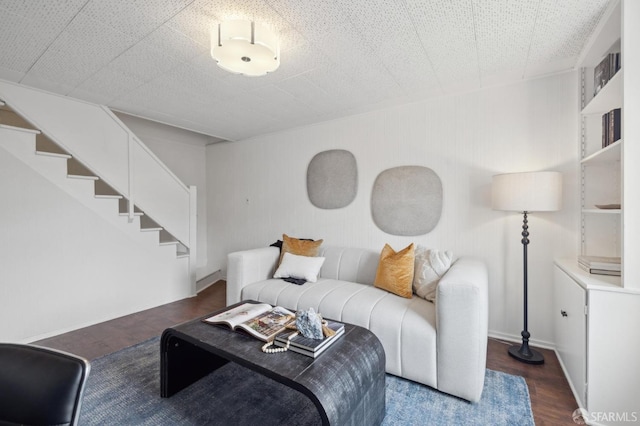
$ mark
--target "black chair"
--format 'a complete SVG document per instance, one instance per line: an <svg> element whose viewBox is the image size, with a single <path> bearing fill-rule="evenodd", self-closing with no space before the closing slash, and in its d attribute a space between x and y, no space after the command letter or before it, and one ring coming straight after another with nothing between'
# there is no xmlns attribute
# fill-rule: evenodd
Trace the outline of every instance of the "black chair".
<svg viewBox="0 0 640 426"><path fill-rule="evenodd" d="M32 345L0 343L0 425L76 425L79 419L82 397L90 367L88 361L78 356L47 348Z"/></svg>

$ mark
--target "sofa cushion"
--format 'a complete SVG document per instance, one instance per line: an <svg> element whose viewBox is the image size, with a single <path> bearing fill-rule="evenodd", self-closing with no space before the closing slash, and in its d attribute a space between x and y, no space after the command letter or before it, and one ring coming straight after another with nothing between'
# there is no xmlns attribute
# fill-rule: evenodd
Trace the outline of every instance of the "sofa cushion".
<svg viewBox="0 0 640 426"><path fill-rule="evenodd" d="M374 283L375 286L382 289L393 293L401 297L412 298L412 284L414 272L414 245L412 242L409 246L397 252L389 245L385 244L384 248L382 249Z"/></svg>
<svg viewBox="0 0 640 426"><path fill-rule="evenodd" d="M309 282L301 286L290 284L281 280L273 279L252 283L242 289L242 299L251 299L296 310L312 308L327 318L353 324L367 328L379 338L385 350L387 372L421 382L433 387L437 387L436 323L434 305L421 298L406 299L369 285L333 279L320 278L314 283Z"/></svg>
<svg viewBox="0 0 640 426"><path fill-rule="evenodd" d="M380 252L368 249L325 246L320 247L318 255L326 258L320 273L321 277L370 285L373 285L374 280L379 258Z"/></svg>

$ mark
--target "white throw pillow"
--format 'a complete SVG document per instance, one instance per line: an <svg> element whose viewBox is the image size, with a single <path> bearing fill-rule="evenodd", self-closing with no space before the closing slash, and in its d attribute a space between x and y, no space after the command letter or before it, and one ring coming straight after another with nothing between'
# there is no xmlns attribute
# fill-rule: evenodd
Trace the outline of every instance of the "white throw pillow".
<svg viewBox="0 0 640 426"><path fill-rule="evenodd" d="M415 260L413 286L413 290L415 294L431 302L435 301L437 285L442 276L447 272L451 265L453 256L451 251L434 250L418 245L415 250Z"/></svg>
<svg viewBox="0 0 640 426"><path fill-rule="evenodd" d="M282 260L274 275L274 278L292 278L303 279L309 282L317 282L317 277L325 259L324 257L314 257L295 255L285 251Z"/></svg>

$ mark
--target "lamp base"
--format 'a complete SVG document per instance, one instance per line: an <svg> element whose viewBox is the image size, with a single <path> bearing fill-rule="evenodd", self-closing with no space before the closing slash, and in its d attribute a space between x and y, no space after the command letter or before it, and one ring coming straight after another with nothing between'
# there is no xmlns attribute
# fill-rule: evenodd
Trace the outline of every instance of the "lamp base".
<svg viewBox="0 0 640 426"><path fill-rule="evenodd" d="M528 345L523 344L522 346L514 345L508 348L508 352L510 356L522 362L530 364L544 364L544 358L542 354L536 351L529 348Z"/></svg>

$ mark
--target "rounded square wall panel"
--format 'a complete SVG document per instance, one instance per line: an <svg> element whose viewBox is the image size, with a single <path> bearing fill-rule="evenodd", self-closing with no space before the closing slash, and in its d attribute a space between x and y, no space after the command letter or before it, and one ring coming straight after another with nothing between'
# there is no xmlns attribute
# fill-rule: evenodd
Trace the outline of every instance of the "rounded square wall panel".
<svg viewBox="0 0 640 426"><path fill-rule="evenodd" d="M350 151L336 149L320 152L313 157L308 166L307 173L307 190L309 199L314 206L323 209L337 209L347 206L354 200L357 193L357 186L358 180L356 159Z"/></svg>
<svg viewBox="0 0 640 426"><path fill-rule="evenodd" d="M389 234L404 236L414 236L426 234L434 229L440 218L442 210L442 183L437 174L430 168L419 166L402 166L385 170L378 175L374 183L371 198L371 209L374 222L381 230Z"/></svg>

